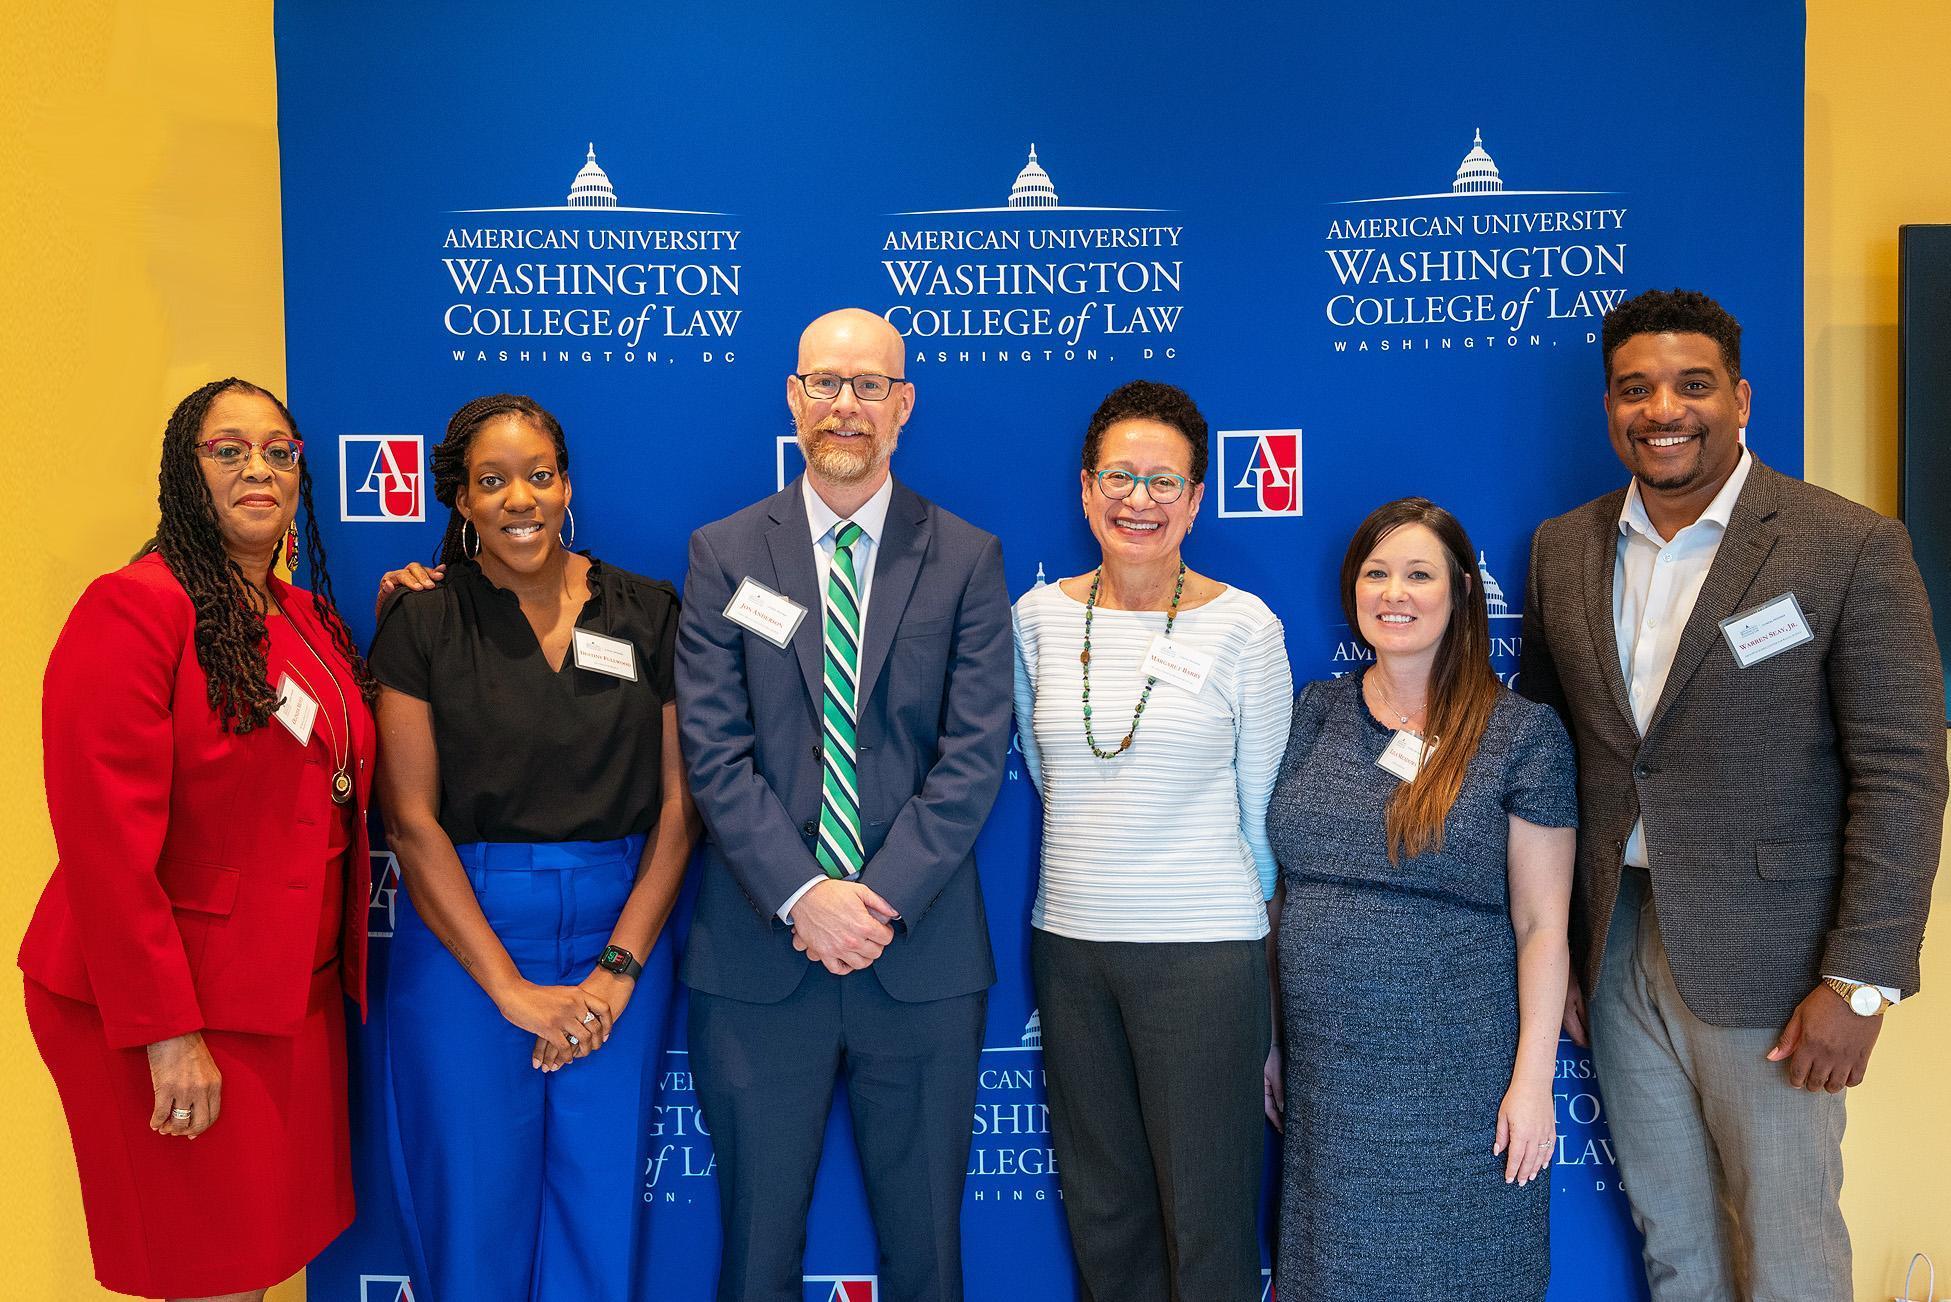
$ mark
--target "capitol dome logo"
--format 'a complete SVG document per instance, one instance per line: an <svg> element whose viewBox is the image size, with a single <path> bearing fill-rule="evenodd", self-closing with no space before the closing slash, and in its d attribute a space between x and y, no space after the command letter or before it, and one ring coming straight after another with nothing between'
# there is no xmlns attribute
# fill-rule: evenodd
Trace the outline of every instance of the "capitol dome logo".
<svg viewBox="0 0 1951 1302"><path fill-rule="evenodd" d="M1522 612L1511 607L1502 586L1489 569L1486 554L1479 550L1478 572L1486 600L1488 618L1494 620L1522 619Z"/></svg>
<svg viewBox="0 0 1951 1302"><path fill-rule="evenodd" d="M1448 189L1432 192L1347 200L1341 202L1354 204L1380 203L1493 195L1528 196L1537 195L1577 195L1610 193L1606 191L1561 189L1516 189L1508 187L1502 172L1484 145L1482 130L1477 128L1471 146L1456 170Z"/></svg>
<svg viewBox="0 0 1951 1302"><path fill-rule="evenodd" d="M554 204L460 209L454 211L464 213L496 213L585 211L664 214L687 216L726 216L716 211L663 207L632 206L621 203L615 186L606 170L598 163L595 146L592 140L587 145L585 160L573 178L563 202Z"/></svg>
<svg viewBox="0 0 1951 1302"><path fill-rule="evenodd" d="M1052 212L1160 212L1167 209L1100 205L1065 204L1061 202L1054 182L1039 160L1036 146L1031 142L1027 160L1017 174L1003 203L994 205L911 211L893 214L897 216L933 216L982 213L1007 213L1023 211Z"/></svg>

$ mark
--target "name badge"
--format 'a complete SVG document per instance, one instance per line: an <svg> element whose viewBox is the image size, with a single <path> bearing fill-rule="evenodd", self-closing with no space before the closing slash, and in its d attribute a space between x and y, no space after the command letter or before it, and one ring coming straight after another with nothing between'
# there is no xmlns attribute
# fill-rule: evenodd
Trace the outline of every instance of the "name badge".
<svg viewBox="0 0 1951 1302"><path fill-rule="evenodd" d="M1814 635L1798 601L1791 592L1769 602L1730 617L1719 624L1739 667L1745 669L1783 652L1813 640Z"/></svg>
<svg viewBox="0 0 1951 1302"><path fill-rule="evenodd" d="M1175 684L1194 694L1202 689L1213 667L1214 659L1212 655L1173 641L1162 633L1154 637L1144 658L1142 669L1144 675Z"/></svg>
<svg viewBox="0 0 1951 1302"><path fill-rule="evenodd" d="M1404 781L1414 781L1428 754L1433 752L1437 744L1435 740L1422 738L1406 730L1397 730L1377 762L1378 766Z"/></svg>
<svg viewBox="0 0 1951 1302"><path fill-rule="evenodd" d="M288 673L281 676L279 684L280 701L275 717L297 740L301 746L308 745L319 708L318 702L292 679Z"/></svg>
<svg viewBox="0 0 1951 1302"><path fill-rule="evenodd" d="M631 681L637 681L638 675L635 663L634 646L626 640L605 635L577 627L573 635L573 649L575 664L580 668Z"/></svg>
<svg viewBox="0 0 1951 1302"><path fill-rule="evenodd" d="M791 599L769 589L747 576L741 582L723 613L732 622L761 636L781 648L787 647L807 609Z"/></svg>

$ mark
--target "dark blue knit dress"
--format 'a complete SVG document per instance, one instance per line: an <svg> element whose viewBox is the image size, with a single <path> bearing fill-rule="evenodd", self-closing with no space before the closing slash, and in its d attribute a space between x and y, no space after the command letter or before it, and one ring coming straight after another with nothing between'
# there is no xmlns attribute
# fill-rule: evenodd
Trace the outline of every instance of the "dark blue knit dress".
<svg viewBox="0 0 1951 1302"><path fill-rule="evenodd" d="M1287 890L1278 939L1285 1039L1286 1111L1276 1293L1285 1302L1333 1302L1374 1298L1506 1302L1543 1298L1549 1273L1549 1180L1507 1185L1493 1148L1497 1111L1513 1069L1518 1027L1515 947L1507 891L1508 815L1549 827L1576 826L1574 755L1563 727L1549 709L1505 692L1500 698L1447 821L1443 849L1389 865L1383 835L1385 805L1399 781L1376 763L1392 736L1365 708L1357 675L1315 683L1298 699L1289 746L1268 814L1269 837Z"/></svg>

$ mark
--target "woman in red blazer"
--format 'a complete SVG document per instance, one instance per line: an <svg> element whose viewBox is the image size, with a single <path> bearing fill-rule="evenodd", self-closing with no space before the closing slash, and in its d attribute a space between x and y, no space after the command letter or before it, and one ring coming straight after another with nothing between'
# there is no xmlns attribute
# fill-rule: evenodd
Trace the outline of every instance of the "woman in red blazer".
<svg viewBox="0 0 1951 1302"><path fill-rule="evenodd" d="M233 378L204 386L179 404L164 434L158 535L136 561L90 585L55 643L44 684L44 745L48 800L60 858L20 949L29 1024L61 1096L73 1137L97 1278L110 1290L153 1297L251 1299L300 1268L353 1219L342 992L363 1004L369 871L366 819L374 750L373 682L332 604L297 430L280 400ZM302 501L315 596L270 574L280 544L296 554L295 513Z"/></svg>

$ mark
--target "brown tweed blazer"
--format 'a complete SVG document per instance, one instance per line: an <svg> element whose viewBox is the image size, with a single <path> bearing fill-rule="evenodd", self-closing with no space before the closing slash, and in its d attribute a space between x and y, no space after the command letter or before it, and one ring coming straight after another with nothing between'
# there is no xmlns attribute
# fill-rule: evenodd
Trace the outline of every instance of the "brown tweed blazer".
<svg viewBox="0 0 1951 1302"><path fill-rule="evenodd" d="M1586 992L1594 988L1617 893L1625 844L1637 817L1644 817L1655 906L1677 989L1698 1018L1722 1026L1779 1026L1826 973L1915 993L1919 986L1919 952L1939 853L1947 786L1943 679L1924 588L1902 524L1756 462L1739 496L1643 739L1634 726L1614 636L1613 587L1623 488L1540 525L1532 541L1519 690L1558 709L1577 748L1581 817L1571 915L1572 953ZM1816 637L1745 669L1738 668L1718 623L1785 594L1795 594Z"/></svg>

